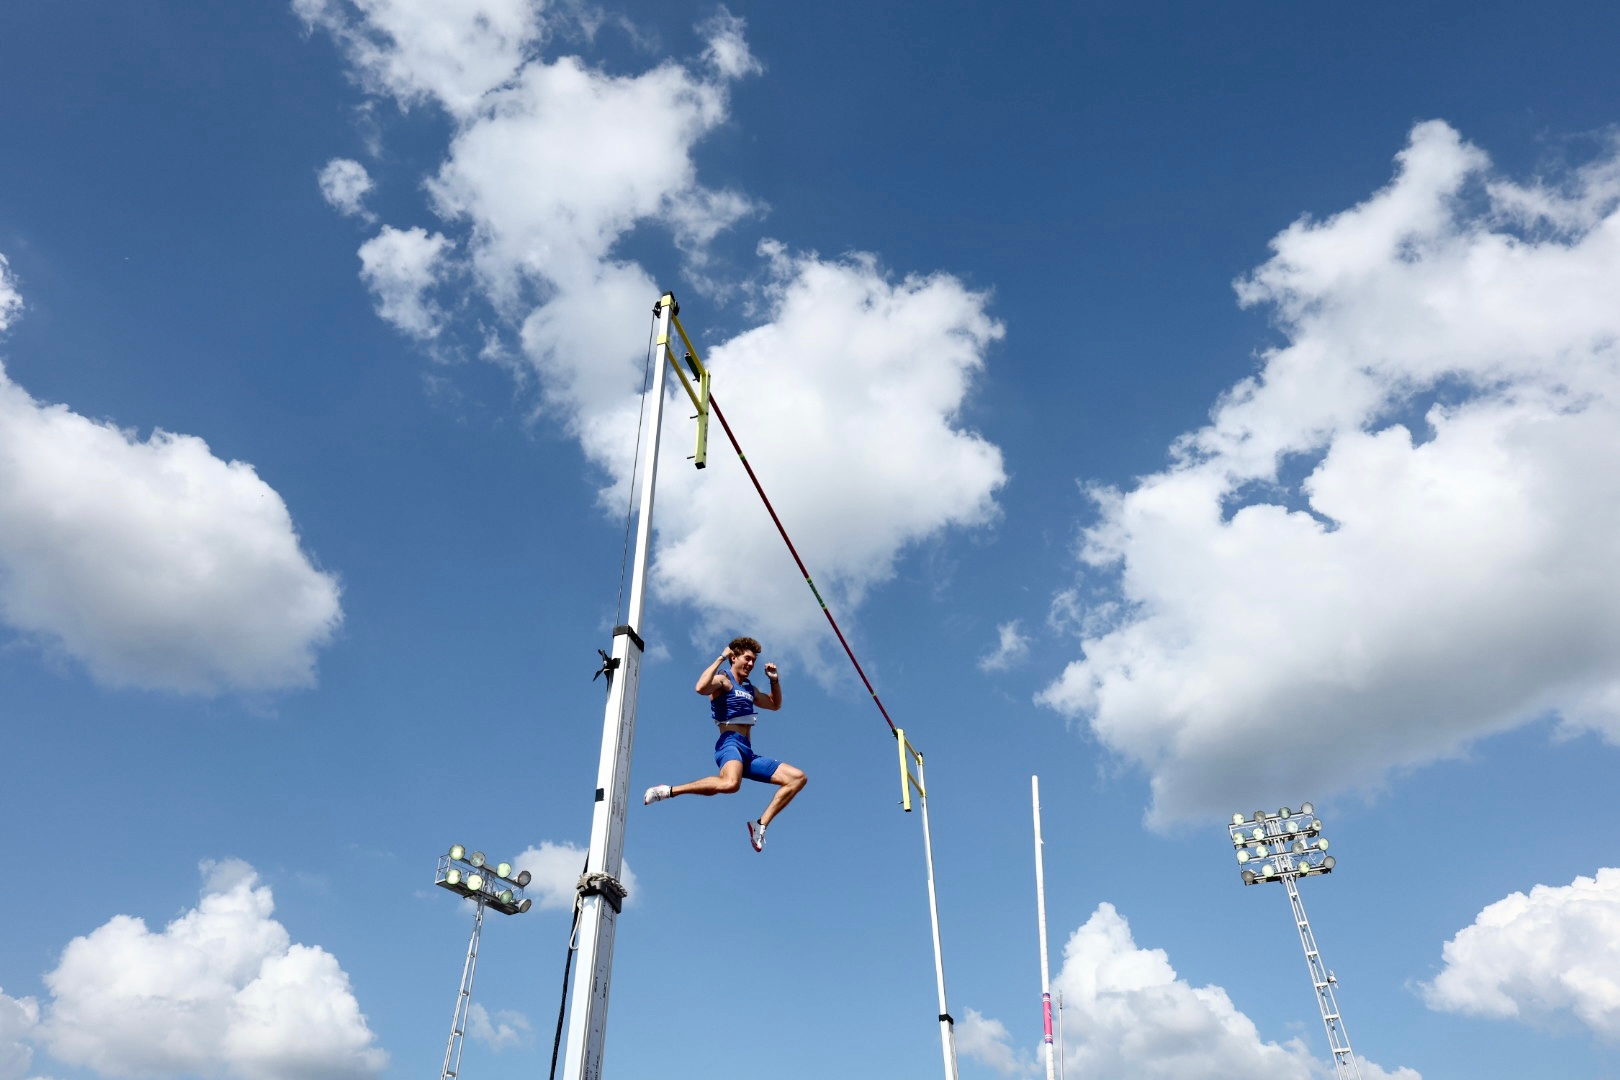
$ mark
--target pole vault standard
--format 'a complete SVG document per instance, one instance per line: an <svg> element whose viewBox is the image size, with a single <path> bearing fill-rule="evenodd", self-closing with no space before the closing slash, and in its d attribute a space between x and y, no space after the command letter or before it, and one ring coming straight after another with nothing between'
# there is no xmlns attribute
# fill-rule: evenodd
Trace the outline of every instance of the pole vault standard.
<svg viewBox="0 0 1620 1080"><path fill-rule="evenodd" d="M640 635L665 387L665 364L675 365L670 353L670 328L678 308L672 293L663 295L654 308L657 326L651 399L652 421L640 468L643 479L626 623L614 628L612 656L603 663L609 682L586 869L578 884L578 963L574 974L564 1074L565 1080L600 1080L616 924L626 892L620 881L640 665L645 645ZM703 468L708 378L694 357L689 360L702 383L701 402L684 373L676 369L700 410L700 438L696 462Z"/></svg>
<svg viewBox="0 0 1620 1080"><path fill-rule="evenodd" d="M1053 1027L1049 975L1048 949L1046 919L1041 824L1038 784L1038 776L1032 776L1032 793L1037 900L1044 1037L1045 1064L1047 1080L1056 1080L1053 1040Z"/></svg>

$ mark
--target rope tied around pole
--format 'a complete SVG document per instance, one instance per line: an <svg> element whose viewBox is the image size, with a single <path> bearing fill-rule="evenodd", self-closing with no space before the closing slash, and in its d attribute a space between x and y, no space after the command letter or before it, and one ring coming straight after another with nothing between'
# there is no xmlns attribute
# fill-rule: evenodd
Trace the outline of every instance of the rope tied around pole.
<svg viewBox="0 0 1620 1080"><path fill-rule="evenodd" d="M616 913L621 913L622 903L628 894L624 885L615 878L604 872L599 871L582 874L577 883L578 896L582 899L588 896L601 895Z"/></svg>

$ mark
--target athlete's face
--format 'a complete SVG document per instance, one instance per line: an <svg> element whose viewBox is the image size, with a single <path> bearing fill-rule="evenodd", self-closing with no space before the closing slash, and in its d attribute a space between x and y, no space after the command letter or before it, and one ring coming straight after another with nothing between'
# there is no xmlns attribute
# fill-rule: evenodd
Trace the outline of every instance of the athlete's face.
<svg viewBox="0 0 1620 1080"><path fill-rule="evenodd" d="M732 656L731 663L731 670L738 680L747 679L757 660L756 654L750 650L745 650Z"/></svg>

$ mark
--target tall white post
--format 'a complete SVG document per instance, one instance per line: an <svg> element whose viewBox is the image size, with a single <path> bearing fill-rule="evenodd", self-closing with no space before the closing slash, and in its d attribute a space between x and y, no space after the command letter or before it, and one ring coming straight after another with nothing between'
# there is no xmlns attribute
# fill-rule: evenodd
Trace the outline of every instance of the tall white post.
<svg viewBox="0 0 1620 1080"><path fill-rule="evenodd" d="M651 405L651 429L640 466L643 485L626 624L615 628L589 851L581 886L578 957L571 989L572 1003L563 1076L567 1080L599 1080L601 1073L616 924L623 893L620 880L640 664L645 645L640 635L665 387L674 299L668 294L659 300Z"/></svg>
<svg viewBox="0 0 1620 1080"><path fill-rule="evenodd" d="M1056 1080L1053 1040L1052 1012L1050 990L1044 885L1044 881L1038 776L1032 776L1032 792L1038 919L1046 1075L1048 1080Z"/></svg>
<svg viewBox="0 0 1620 1080"><path fill-rule="evenodd" d="M946 1080L957 1080L958 1074L956 1049L954 1039L954 1022L948 1011L945 980L943 968L939 918L933 866L926 789L926 781L922 757L918 755L916 760L927 868L927 879L932 931L943 1060Z"/></svg>

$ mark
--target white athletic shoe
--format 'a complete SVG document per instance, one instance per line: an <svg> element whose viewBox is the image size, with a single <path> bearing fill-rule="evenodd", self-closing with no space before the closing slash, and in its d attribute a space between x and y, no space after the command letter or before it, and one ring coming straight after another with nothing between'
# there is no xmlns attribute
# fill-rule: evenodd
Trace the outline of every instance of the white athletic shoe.
<svg viewBox="0 0 1620 1080"><path fill-rule="evenodd" d="M644 805L646 805L672 797L671 785L666 784L651 786L644 792Z"/></svg>
<svg viewBox="0 0 1620 1080"><path fill-rule="evenodd" d="M762 852L766 837L766 826L756 820L748 822L748 829L751 845L756 852Z"/></svg>

